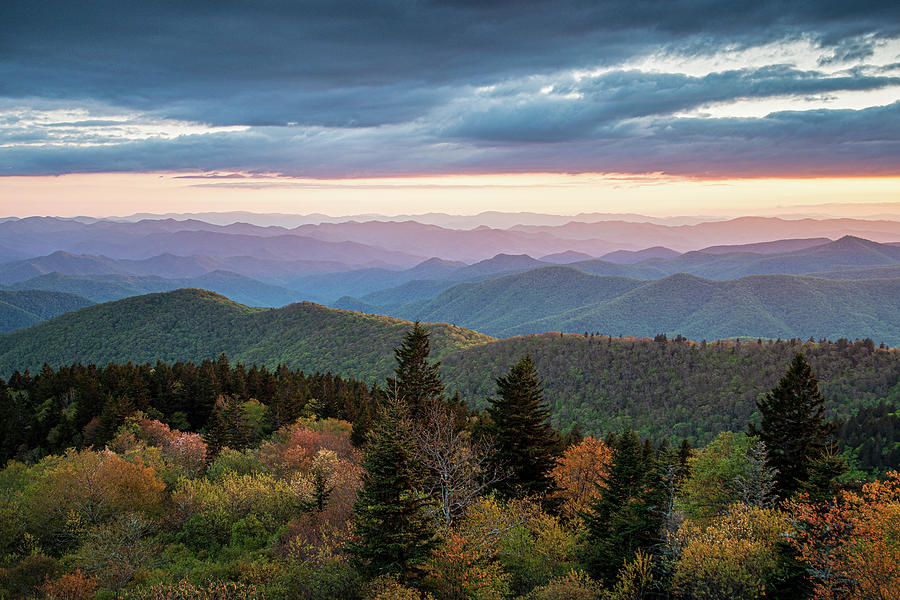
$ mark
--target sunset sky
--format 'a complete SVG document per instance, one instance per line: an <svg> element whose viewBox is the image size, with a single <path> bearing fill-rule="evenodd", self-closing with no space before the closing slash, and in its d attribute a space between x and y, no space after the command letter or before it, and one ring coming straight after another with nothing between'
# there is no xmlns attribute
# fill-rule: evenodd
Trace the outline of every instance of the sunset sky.
<svg viewBox="0 0 900 600"><path fill-rule="evenodd" d="M525 210L561 213L638 211L656 214L784 214L825 211L810 205L831 204L831 214L899 214L900 192L900 2L737 2L690 1L418 2L412 0L215 2L8 0L0 4L0 215L124 215L136 212L184 212L218 210L344 214Z"/></svg>

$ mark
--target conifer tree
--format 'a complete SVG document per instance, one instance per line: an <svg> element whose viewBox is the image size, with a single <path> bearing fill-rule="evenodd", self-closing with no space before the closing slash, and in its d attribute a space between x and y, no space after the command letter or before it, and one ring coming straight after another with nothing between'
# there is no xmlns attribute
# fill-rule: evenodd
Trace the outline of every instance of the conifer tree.
<svg viewBox="0 0 900 600"><path fill-rule="evenodd" d="M632 560L638 550L648 548L660 541L664 515L665 495L656 459L653 453L648 454L647 447L633 430L628 430L617 436L609 436L613 444L614 457L608 473L598 484L601 491L598 497L583 516L585 522L590 543L587 559L591 574L607 584L613 583L619 570L626 561Z"/></svg>
<svg viewBox="0 0 900 600"><path fill-rule="evenodd" d="M211 460L216 457L223 448L229 448L233 450L241 450L247 447L250 442L251 432L245 420L241 402L233 396L220 396L217 400L210 420L211 424L204 437L208 447L207 457Z"/></svg>
<svg viewBox="0 0 900 600"><path fill-rule="evenodd" d="M355 507L354 531L356 540L348 548L362 573L370 577L391 574L405 581L415 577L418 567L428 556L436 541L434 525L427 512L424 497L416 491L420 467L416 459L416 444L408 414L408 408L402 399L393 398L389 400L369 432L363 460L365 474Z"/></svg>
<svg viewBox="0 0 900 600"><path fill-rule="evenodd" d="M777 471L775 475L775 489L780 498L786 498L795 493L808 478L810 464L820 457L834 434L834 425L824 419L824 401L811 367L803 355L798 352L785 374L776 387L757 403L761 416L761 424L758 431L751 426L751 434L759 436L766 448L769 466Z"/></svg>
<svg viewBox="0 0 900 600"><path fill-rule="evenodd" d="M417 415L425 404L443 398L443 385L438 371L440 363L429 364L427 360L430 353L430 333L416 321L412 330L407 333L401 345L394 350L397 364L395 371L396 392L399 398L405 400L413 416ZM394 381L389 381L388 389L394 389Z"/></svg>
<svg viewBox="0 0 900 600"><path fill-rule="evenodd" d="M497 490L504 496L544 495L553 490L551 473L561 446L559 435L549 422L549 410L543 401L543 390L530 355L526 355L504 376L497 378L497 398L489 398L488 414L492 422L489 431L493 438L494 448L490 462L499 470L505 470L509 476L497 485Z"/></svg>

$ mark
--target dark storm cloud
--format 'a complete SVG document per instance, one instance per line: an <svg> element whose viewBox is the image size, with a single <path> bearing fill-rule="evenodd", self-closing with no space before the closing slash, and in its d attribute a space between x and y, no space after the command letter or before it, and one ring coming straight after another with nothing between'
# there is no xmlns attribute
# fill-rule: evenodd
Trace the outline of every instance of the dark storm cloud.
<svg viewBox="0 0 900 600"><path fill-rule="evenodd" d="M256 1L8 0L0 4L0 105L88 107L90 114L47 122L0 113L0 172L7 174L160 169L242 169L322 176L430 171L565 168L569 147L636 144L629 154L666 157L653 143L672 143L667 135L693 135L671 114L733 99L877 89L896 82L896 71L850 70L836 76L775 65L763 69L733 70L700 77L621 70L573 81L559 75L578 69L615 68L629 60L660 51L701 56L778 41L805 39L821 46L821 66L868 60L881 40L900 36L900 2L793 1L748 2L645 0L569 0L518 2L379 0ZM117 112L136 120L170 119L221 126L250 126L247 131L123 140L116 131L127 125L107 119ZM601 169L612 160L593 151L593 168ZM747 129L768 127L766 118L747 121ZM708 147L685 138L691 148ZM740 147L726 154L743 157Z"/></svg>
<svg viewBox="0 0 900 600"><path fill-rule="evenodd" d="M731 100L790 95L810 95L843 90L865 90L900 84L900 77L837 76L825 78L821 73L799 71L782 65L753 70L731 71L696 77L673 73L613 72L578 82L566 82L555 85L551 93L541 94L539 87L532 84L531 89L502 88L480 99L444 134L455 137L496 141L558 142L591 137L617 128L622 120L681 112L713 103Z"/></svg>
<svg viewBox="0 0 900 600"><path fill-rule="evenodd" d="M191 135L171 140L136 141L109 147L0 148L0 164L11 172L39 172L44 173L192 169L208 171L233 169L307 177L355 177L411 174L409 156L415 155L417 170L432 173L483 173L485 164L504 172L558 171L563 172L661 172L696 176L846 175L895 173L900 155L900 102L891 105L861 110L782 111L760 119L663 118L586 139L550 144L510 144L485 147L439 144L420 131L354 133L337 143L324 133L306 135L303 144L285 135L283 128L268 128L264 132ZM373 156L372 146L383 149Z"/></svg>

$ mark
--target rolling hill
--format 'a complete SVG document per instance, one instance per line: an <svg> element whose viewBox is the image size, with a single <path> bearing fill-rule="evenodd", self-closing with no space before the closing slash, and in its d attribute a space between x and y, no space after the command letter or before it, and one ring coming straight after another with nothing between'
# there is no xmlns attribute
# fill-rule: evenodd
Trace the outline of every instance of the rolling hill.
<svg viewBox="0 0 900 600"><path fill-rule="evenodd" d="M7 286L11 289L22 290L30 289L74 293L95 302L105 302L149 293L169 291L182 288L203 288L222 294L240 303L252 306L279 307L300 300L300 293L277 286L267 284L232 272L217 270L196 277L177 279L171 279L154 276L138 276L117 274L99 275L65 275L54 272Z"/></svg>
<svg viewBox="0 0 900 600"><path fill-rule="evenodd" d="M565 429L578 422L587 433L600 434L629 425L658 439L687 436L696 442L708 442L718 431L743 429L754 414L756 398L775 384L796 352L804 351L814 366L831 413L845 418L863 406L874 406L881 400L894 407L900 403L900 353L863 343L745 342L694 343L675 339L661 340L552 333L497 340L475 332L448 325L432 324L433 358L442 361L441 369L449 394L457 390L468 403L483 408L486 396L495 393L495 379L527 352L533 356L544 384L554 423ZM0 374L7 376L14 369L38 369L44 364L127 362L148 363L213 358L224 352L234 362L263 364L272 367L281 363L310 372L317 370L382 382L395 366L393 351L411 325L408 321L325 308L308 302L277 309L248 308L208 291L187 289L161 294L152 294L89 307L63 315L33 327L0 336Z"/></svg>
<svg viewBox="0 0 900 600"><path fill-rule="evenodd" d="M651 281L591 275L571 267L555 266L473 283L463 283L440 292L434 298L398 304L375 305L372 294L355 305L352 299L342 299L341 306L376 312L380 311L409 319L450 322L498 337L556 331L652 336L658 333L681 334L692 339L716 339L743 336L771 338L870 338L896 346L900 344L900 279L841 280L789 275L757 275L726 281L711 280L680 273Z"/></svg>
<svg viewBox="0 0 900 600"><path fill-rule="evenodd" d="M23 291L0 291L0 334L22 328L31 326L61 314L88 306L92 304L90 300L73 294L33 290Z"/></svg>
<svg viewBox="0 0 900 600"><path fill-rule="evenodd" d="M45 362L55 366L75 362L142 362L200 360L226 352L233 360L277 366L282 363L309 371L331 371L342 374L350 374L373 381L385 377L393 367L392 349L399 344L411 323L398 319L337 310L306 302L277 309L250 308L207 290L184 289L171 292L145 295L89 307L76 313L65 314L29 329L0 336L0 376L7 376L14 370L39 369ZM434 354L439 357L452 350L488 342L491 338L479 333L447 325L433 325Z"/></svg>

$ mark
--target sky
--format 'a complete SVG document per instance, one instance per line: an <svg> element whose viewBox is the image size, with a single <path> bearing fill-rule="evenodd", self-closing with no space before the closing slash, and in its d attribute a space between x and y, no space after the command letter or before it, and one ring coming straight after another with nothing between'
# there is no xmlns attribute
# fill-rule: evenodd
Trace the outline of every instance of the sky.
<svg viewBox="0 0 900 600"><path fill-rule="evenodd" d="M9 215L119 215L141 212L232 210L338 214L528 210L562 213L637 210L655 214L722 214L784 212L799 207L833 203L876 214L884 203L900 202L900 6L899 2L646 0L516 2L382 0L258 1L6 0L0 4L0 212Z"/></svg>

